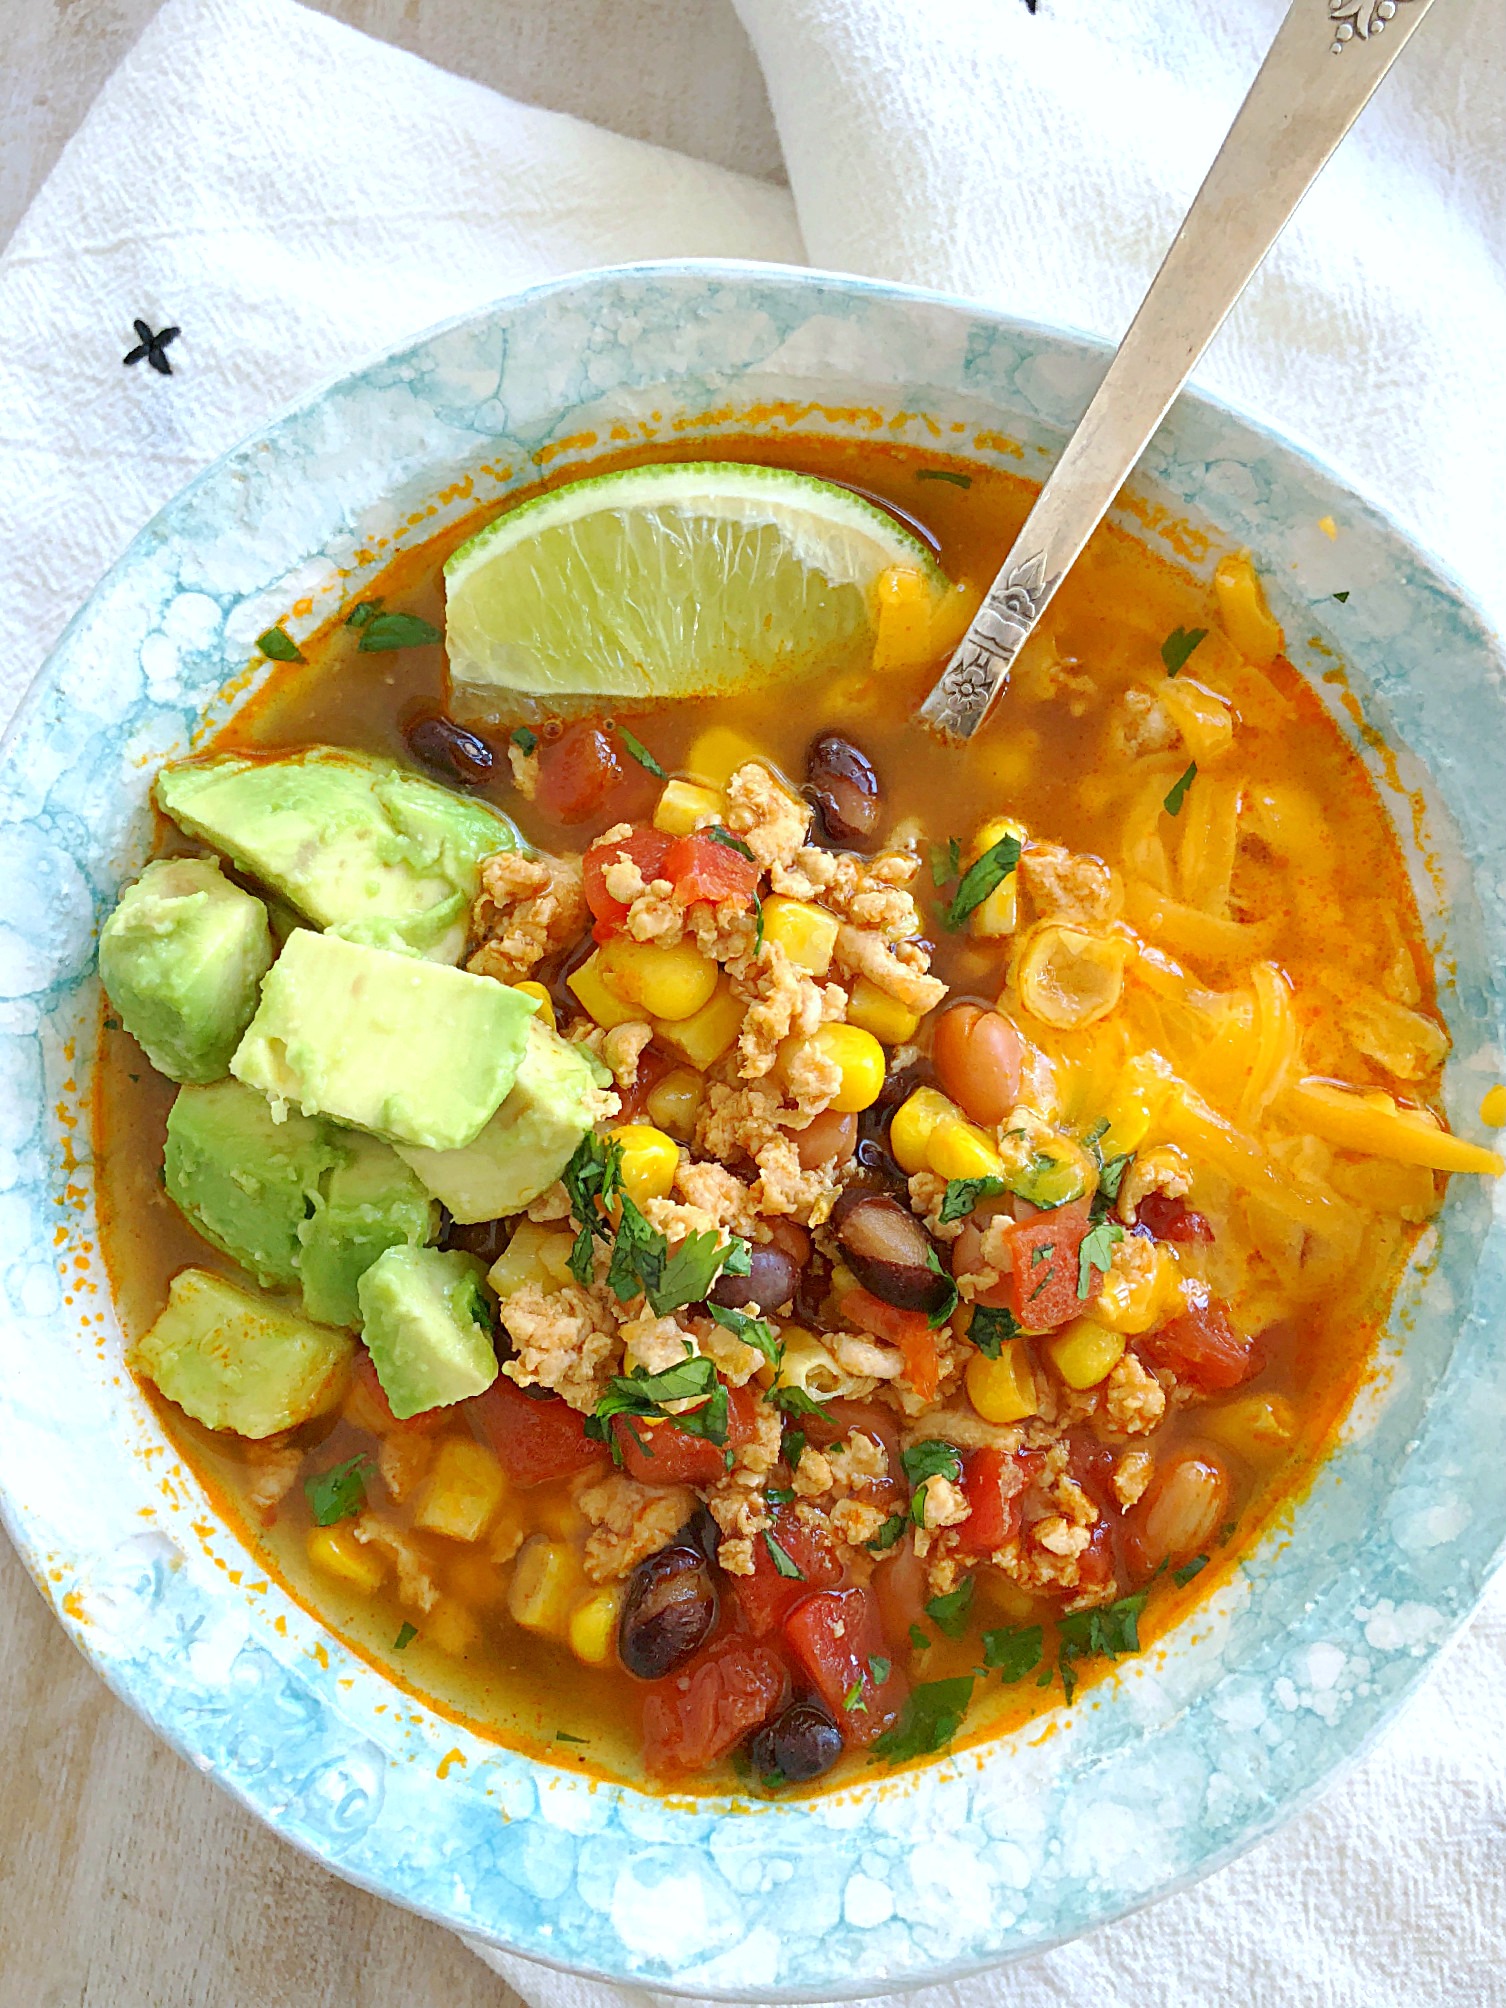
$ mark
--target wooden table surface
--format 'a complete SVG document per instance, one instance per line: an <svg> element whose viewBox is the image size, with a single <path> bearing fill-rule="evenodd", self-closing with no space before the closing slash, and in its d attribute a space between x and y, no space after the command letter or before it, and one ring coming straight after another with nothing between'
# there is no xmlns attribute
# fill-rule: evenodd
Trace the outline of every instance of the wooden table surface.
<svg viewBox="0 0 1506 2008"><path fill-rule="evenodd" d="M349 1887L294 1852L166 1747L112 1697L68 1641L15 1555L0 1536L0 2008L441 2008L515 2008L517 1998L448 1932ZM756 63L727 0L327 0L325 11L503 91L756 174L778 174L780 155ZM0 241L2 245L108 74L154 13L159 0L0 0ZM637 48L670 37L684 59L678 68L633 61Z"/></svg>

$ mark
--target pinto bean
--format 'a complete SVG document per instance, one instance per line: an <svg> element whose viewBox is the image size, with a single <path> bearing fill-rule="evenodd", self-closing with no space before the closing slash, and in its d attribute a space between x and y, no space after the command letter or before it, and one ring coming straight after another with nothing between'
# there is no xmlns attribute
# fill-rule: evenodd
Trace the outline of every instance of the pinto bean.
<svg viewBox="0 0 1506 2008"><path fill-rule="evenodd" d="M865 754L850 741L836 732L823 732L812 742L807 757L807 794L816 807L826 836L835 843L854 846L866 843L876 832L881 808L880 788L876 772Z"/></svg>
<svg viewBox="0 0 1506 2008"><path fill-rule="evenodd" d="M718 1610L718 1594L706 1555L696 1547L676 1543L644 1559L630 1576L619 1622L618 1656L628 1672L645 1681L661 1678L690 1658L714 1628Z"/></svg>
<svg viewBox="0 0 1506 2008"><path fill-rule="evenodd" d="M932 1264L935 1252L928 1233L907 1207L888 1194L856 1191L845 1194L831 1216L847 1263L864 1287L887 1303L903 1309L932 1312L947 1299L948 1281Z"/></svg>
<svg viewBox="0 0 1506 2008"><path fill-rule="evenodd" d="M1202 1449L1182 1454L1165 1467L1125 1519L1126 1551L1136 1575L1141 1579L1154 1573L1165 1561L1178 1566L1206 1548L1227 1516L1230 1488L1228 1471L1212 1452Z"/></svg>
<svg viewBox="0 0 1506 2008"><path fill-rule="evenodd" d="M974 1004L965 1003L953 1006L941 1015L935 1026L933 1052L938 1081L945 1093L958 1103L971 1120L988 1128L1004 1122L1018 1101L1023 1051L1020 1036L1008 1019L996 1011L985 1010Z"/></svg>
<svg viewBox="0 0 1506 2008"><path fill-rule="evenodd" d="M829 1109L814 1118L804 1130L795 1133L796 1150L802 1169L813 1170L822 1165L845 1161L852 1156L858 1138L858 1116Z"/></svg>

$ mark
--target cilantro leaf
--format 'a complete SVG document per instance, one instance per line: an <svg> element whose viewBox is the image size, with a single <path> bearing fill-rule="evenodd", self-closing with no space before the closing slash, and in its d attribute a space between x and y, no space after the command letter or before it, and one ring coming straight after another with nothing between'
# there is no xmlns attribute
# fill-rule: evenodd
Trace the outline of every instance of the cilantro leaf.
<svg viewBox="0 0 1506 2008"><path fill-rule="evenodd" d="M927 1248L927 1267L943 1280L944 1288L942 1297L936 1308L927 1317L928 1329L935 1330L946 1324L956 1310L959 1300L959 1291L953 1278L942 1266L934 1245Z"/></svg>
<svg viewBox="0 0 1506 2008"><path fill-rule="evenodd" d="M1174 817L1180 813L1187 793L1198 773L1197 763L1193 761L1187 767L1164 799L1164 808L1167 813Z"/></svg>
<svg viewBox="0 0 1506 2008"><path fill-rule="evenodd" d="M584 1744L590 1739L559 1728L555 1733L555 1741L567 1743Z"/></svg>
<svg viewBox="0 0 1506 2008"><path fill-rule="evenodd" d="M943 916L944 926L953 931L959 929L971 914L1018 865L1022 851L1021 840L1012 834L1006 834L984 851L963 875L956 891Z"/></svg>
<svg viewBox="0 0 1506 2008"><path fill-rule="evenodd" d="M876 1655L869 1658L867 1664L870 1677L875 1686L881 1686L888 1681L892 1667L891 1661L886 1657Z"/></svg>
<svg viewBox="0 0 1506 2008"><path fill-rule="evenodd" d="M916 469L916 480L937 480L949 483L965 489L972 485L972 477L959 471L940 468Z"/></svg>
<svg viewBox="0 0 1506 2008"><path fill-rule="evenodd" d="M396 1651L404 1651L418 1634L415 1626L405 1621L401 1625L393 1643L392 1649Z"/></svg>
<svg viewBox="0 0 1506 2008"><path fill-rule="evenodd" d="M561 1175L571 1202L573 1216L581 1227L604 1237L611 1235L611 1227L602 1212L621 1190L622 1147L612 1139L588 1131L580 1141Z"/></svg>
<svg viewBox="0 0 1506 2008"><path fill-rule="evenodd" d="M1206 637L1209 630L1202 628L1185 629L1179 626L1162 642L1160 653L1169 677L1176 678L1192 654Z"/></svg>
<svg viewBox="0 0 1506 2008"><path fill-rule="evenodd" d="M765 1398L787 1417L821 1417L824 1412L821 1405L802 1389L794 1386L774 1387Z"/></svg>
<svg viewBox="0 0 1506 2008"><path fill-rule="evenodd" d="M575 1239L569 1259L569 1269L576 1282L583 1288L588 1287L594 1277L594 1238L590 1227L582 1225Z"/></svg>
<svg viewBox="0 0 1506 2008"><path fill-rule="evenodd" d="M323 1527L357 1515L366 1502L365 1473L371 1461L365 1454L360 1454L343 1463L304 1479L304 1489L315 1525Z"/></svg>
<svg viewBox="0 0 1506 2008"><path fill-rule="evenodd" d="M954 836L943 843L931 844L929 852L929 865L933 884L938 891L959 877L960 870L961 841Z"/></svg>
<svg viewBox="0 0 1506 2008"><path fill-rule="evenodd" d="M1022 1329L1014 1315L1007 1307L993 1307L979 1304L974 1307L967 1335L976 1348L988 1358L995 1359L1000 1357L1003 1343L1018 1336Z"/></svg>
<svg viewBox="0 0 1506 2008"><path fill-rule="evenodd" d="M1013 1684L1021 1680L1040 1665L1043 1653L1043 1628L1037 1625L1026 1627L1003 1627L986 1631L982 1635L984 1665L987 1669L999 1671L1002 1684Z"/></svg>
<svg viewBox="0 0 1506 2008"><path fill-rule="evenodd" d="M408 647L432 644L441 641L441 632L434 624L420 617L405 612L378 612L361 628L358 650L362 652L387 652Z"/></svg>
<svg viewBox="0 0 1506 2008"><path fill-rule="evenodd" d="M1342 604L1347 602L1350 597L1350 590L1346 590L1334 592L1331 596L1334 600Z"/></svg>
<svg viewBox="0 0 1506 2008"><path fill-rule="evenodd" d="M769 1322L734 1308L708 1301L706 1307L711 1319L719 1326L729 1331L742 1342L755 1348L777 1370L782 1356L782 1346Z"/></svg>
<svg viewBox="0 0 1506 2008"><path fill-rule="evenodd" d="M763 1540L779 1576L786 1579L805 1580L804 1572L770 1531L766 1528L763 1532Z"/></svg>
<svg viewBox="0 0 1506 2008"><path fill-rule="evenodd" d="M1178 1587L1187 1586L1208 1564L1209 1558L1205 1553L1194 1557L1172 1572L1172 1580Z"/></svg>
<svg viewBox="0 0 1506 2008"><path fill-rule="evenodd" d="M719 825L712 824L707 826L698 833L733 851L751 862L757 862L753 852L744 840Z"/></svg>
<svg viewBox="0 0 1506 2008"><path fill-rule="evenodd" d="M867 1707L863 1695L863 1681L860 1675L843 1696L842 1703L845 1712L867 1712Z"/></svg>
<svg viewBox="0 0 1506 2008"><path fill-rule="evenodd" d="M275 625L259 634L254 645L269 658L277 661L303 663L305 658L295 643L281 625Z"/></svg>
<svg viewBox="0 0 1506 2008"><path fill-rule="evenodd" d="M532 755L538 746L538 737L532 730L524 726L514 727L509 736L511 743L516 744L525 755Z"/></svg>
<svg viewBox="0 0 1506 2008"><path fill-rule="evenodd" d="M585 1433L602 1442L612 1442L610 1423L614 1417L635 1418L673 1421L678 1428L722 1446L727 1440L728 1394L709 1358L693 1355L653 1375L638 1367L630 1375L612 1377L593 1414L585 1420ZM663 1404L708 1397L699 1408L668 1414ZM651 1457L653 1448L634 1432L640 1448Z"/></svg>
<svg viewBox="0 0 1506 2008"><path fill-rule="evenodd" d="M902 1514L892 1514L883 1523L877 1533L867 1544L870 1551L882 1553L893 1547L904 1532L908 1524L907 1516Z"/></svg>
<svg viewBox="0 0 1506 2008"><path fill-rule="evenodd" d="M792 1487L765 1487L764 1494L765 1501L772 1505L792 1504L796 1496Z"/></svg>
<svg viewBox="0 0 1506 2008"><path fill-rule="evenodd" d="M797 1471L807 1445L806 1433L802 1430L786 1428L783 1433L781 1454L792 1472Z"/></svg>
<svg viewBox="0 0 1506 2008"><path fill-rule="evenodd" d="M663 1264L661 1277L646 1290L655 1315L663 1316L675 1309L704 1300L722 1268L730 1244L723 1244L714 1229L688 1234Z"/></svg>
<svg viewBox="0 0 1506 2008"><path fill-rule="evenodd" d="M1080 1245L1079 1260L1078 1298L1085 1301L1092 1295L1094 1287L1093 1276L1095 1270L1106 1275L1111 1267L1113 1247L1124 1239L1124 1229L1118 1223L1105 1219L1090 1229Z"/></svg>
<svg viewBox="0 0 1506 2008"><path fill-rule="evenodd" d="M931 1476L940 1475L956 1483L961 1477L961 1459L956 1447L942 1439L924 1439L904 1449L901 1458L907 1482L911 1488L910 1514L917 1526L924 1527L924 1485Z"/></svg>
<svg viewBox="0 0 1506 2008"><path fill-rule="evenodd" d="M918 1651L929 1649L932 1642L928 1634L917 1624L912 1623L909 1628L909 1637L912 1648Z"/></svg>
<svg viewBox="0 0 1506 2008"><path fill-rule="evenodd" d="M896 1763L935 1752L949 1742L963 1723L972 1695L975 1677L969 1675L923 1684L913 1688L898 1722L874 1741L873 1750L877 1755Z"/></svg>
<svg viewBox="0 0 1506 2008"><path fill-rule="evenodd" d="M616 730L626 750L635 761L657 778L666 778L666 770L631 731L619 724Z"/></svg>
<svg viewBox="0 0 1506 2008"><path fill-rule="evenodd" d="M1058 1621L1058 1635L1064 1651L1075 1657L1092 1655L1114 1657L1139 1652L1138 1621L1148 1599L1149 1590L1141 1590L1104 1607L1064 1615Z"/></svg>
<svg viewBox="0 0 1506 2008"><path fill-rule="evenodd" d="M975 1590L975 1579L969 1576L951 1593L930 1598L925 1605L925 1612L945 1635L954 1640L962 1638L967 1628L967 1621Z"/></svg>
<svg viewBox="0 0 1506 2008"><path fill-rule="evenodd" d="M360 601L354 606L346 617L344 625L358 629L364 628L377 614L382 604L382 599L378 597Z"/></svg>
<svg viewBox="0 0 1506 2008"><path fill-rule="evenodd" d="M939 1217L943 1224L968 1216L982 1199L997 1196L1007 1189L1004 1179L991 1175L948 1180Z"/></svg>
<svg viewBox="0 0 1506 2008"><path fill-rule="evenodd" d="M607 1285L620 1302L626 1303L641 1292L651 1301L660 1284L668 1249L666 1238L647 1221L631 1198L624 1191L619 1198L621 1214L607 1276Z"/></svg>

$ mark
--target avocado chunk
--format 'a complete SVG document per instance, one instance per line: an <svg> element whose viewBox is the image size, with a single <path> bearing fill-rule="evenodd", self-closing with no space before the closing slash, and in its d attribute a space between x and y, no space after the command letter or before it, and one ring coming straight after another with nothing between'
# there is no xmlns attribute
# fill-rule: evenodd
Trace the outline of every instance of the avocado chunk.
<svg viewBox="0 0 1506 2008"><path fill-rule="evenodd" d="M169 765L156 777L156 803L180 828L212 846L322 929L335 929L354 939L455 964L463 952L482 858L517 845L515 828L488 804L453 792L386 759L325 745L288 756L258 760L229 755Z"/></svg>
<svg viewBox="0 0 1506 2008"><path fill-rule="evenodd" d="M178 1082L205 1083L221 1079L257 1004L259 984L273 958L267 911L260 900L226 880L214 860L185 857L153 861L124 893L102 929L99 948L99 976L112 1005L155 1069Z"/></svg>
<svg viewBox="0 0 1506 2008"><path fill-rule="evenodd" d="M146 1334L128 1351L126 1363L196 1420L210 1428L259 1440L293 1428L333 1409L342 1399L355 1356L355 1341L346 1333L302 1318L209 1272L189 1267L171 1282L168 1304Z"/></svg>
<svg viewBox="0 0 1506 2008"><path fill-rule="evenodd" d="M481 1394L497 1377L498 1369L481 1282L484 1271L478 1259L463 1252L394 1246L382 1254L363 1274L357 1286L366 1343L382 1387L395 1416L401 1419Z"/></svg>
<svg viewBox="0 0 1506 2008"><path fill-rule="evenodd" d="M511 1090L525 1049L527 1027L538 1007L535 1000L511 986L436 963L310 931L294 932L263 983L260 1006L230 1064L233 1076L268 1096L276 1110L289 1104L371 1132L393 1143L446 1151L471 1142Z"/></svg>
<svg viewBox="0 0 1506 2008"><path fill-rule="evenodd" d="M427 1188L461 1224L495 1219L521 1210L559 1177L583 1135L616 1106L598 1087L590 1055L535 1019L527 1028L527 1046L511 1093L470 1145L444 1152L398 1146L398 1154L412 1167Z"/></svg>
<svg viewBox="0 0 1506 2008"><path fill-rule="evenodd" d="M204 1239L247 1269L264 1287L293 1286L299 1281L303 1232L323 1183L343 1157L332 1125L293 1113L279 1123L265 1096L233 1079L206 1086L183 1086L168 1116L164 1168L166 1192Z"/></svg>
<svg viewBox="0 0 1506 2008"><path fill-rule="evenodd" d="M352 1130L339 1134L340 1159L328 1173L308 1215L299 1226L300 1268L304 1306L309 1316L326 1323L356 1327L360 1322L357 1284L362 1273L390 1246L422 1246L434 1240L439 1224L439 1208L418 1179L389 1146Z"/></svg>

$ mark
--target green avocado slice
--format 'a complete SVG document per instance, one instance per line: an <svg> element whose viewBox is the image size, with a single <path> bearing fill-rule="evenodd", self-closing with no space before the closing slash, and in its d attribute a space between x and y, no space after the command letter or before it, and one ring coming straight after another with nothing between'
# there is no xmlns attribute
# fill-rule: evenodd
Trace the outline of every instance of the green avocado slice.
<svg viewBox="0 0 1506 2008"><path fill-rule="evenodd" d="M357 1287L364 1324L364 1338L394 1416L401 1419L481 1394L497 1377L498 1369L482 1287L483 1267L477 1258L461 1251L395 1247L382 1254L363 1274Z"/></svg>

